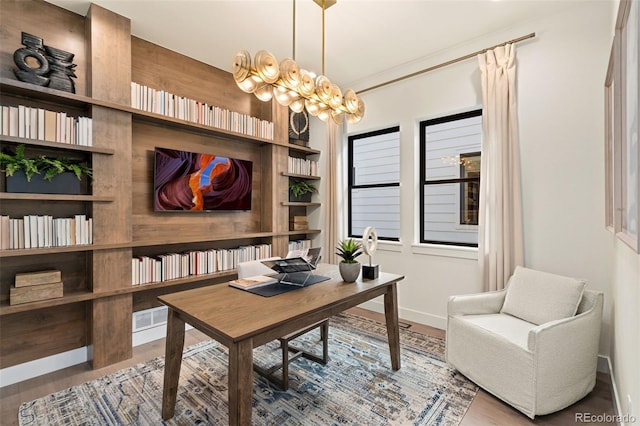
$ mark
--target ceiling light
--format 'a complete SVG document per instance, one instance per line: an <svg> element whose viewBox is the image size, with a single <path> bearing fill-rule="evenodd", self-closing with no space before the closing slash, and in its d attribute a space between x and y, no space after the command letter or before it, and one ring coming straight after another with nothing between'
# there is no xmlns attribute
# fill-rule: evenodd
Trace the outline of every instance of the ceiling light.
<svg viewBox="0 0 640 426"><path fill-rule="evenodd" d="M275 97L276 101L296 112L301 112L305 107L310 115L316 116L325 121L331 119L339 124L346 118L349 123L357 123L364 117L364 103L351 88L343 92L340 88L324 75L324 15L326 9L336 3L336 0L313 0L322 8L322 75L316 77L315 73L300 68L295 61L295 0L293 0L293 21L294 59L286 58L279 63L271 53L265 50L258 51L255 55L252 62L250 53L245 50L239 51L235 56L233 62L233 76L239 88L248 93L254 93L257 98L266 102Z"/></svg>

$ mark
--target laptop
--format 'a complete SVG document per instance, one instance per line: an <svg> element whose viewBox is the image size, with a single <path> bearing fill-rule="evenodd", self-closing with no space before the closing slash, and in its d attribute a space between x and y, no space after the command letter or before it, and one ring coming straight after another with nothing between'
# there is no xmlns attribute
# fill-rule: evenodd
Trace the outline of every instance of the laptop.
<svg viewBox="0 0 640 426"><path fill-rule="evenodd" d="M306 256L288 257L284 259L278 259L262 261L264 265L279 273L277 276L279 283L299 286L303 286L310 283L310 279L314 276L312 272L321 258L320 253L322 248L312 248L307 251Z"/></svg>

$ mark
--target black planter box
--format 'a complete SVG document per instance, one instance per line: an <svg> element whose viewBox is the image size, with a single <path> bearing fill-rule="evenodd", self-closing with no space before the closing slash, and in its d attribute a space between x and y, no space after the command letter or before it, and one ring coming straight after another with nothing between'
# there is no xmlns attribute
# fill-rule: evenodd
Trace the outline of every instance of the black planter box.
<svg viewBox="0 0 640 426"><path fill-rule="evenodd" d="M312 194L311 192L305 194L298 197L294 196L293 192L290 189L289 194L289 201L292 202L304 202L308 203L311 202Z"/></svg>
<svg viewBox="0 0 640 426"><path fill-rule="evenodd" d="M42 176L37 174L32 176L31 181L27 181L26 174L22 171L18 171L12 176L6 176L6 191L12 193L32 193L55 194L70 194L74 195L81 194L81 182L74 173L68 172L58 175L50 181L45 180Z"/></svg>

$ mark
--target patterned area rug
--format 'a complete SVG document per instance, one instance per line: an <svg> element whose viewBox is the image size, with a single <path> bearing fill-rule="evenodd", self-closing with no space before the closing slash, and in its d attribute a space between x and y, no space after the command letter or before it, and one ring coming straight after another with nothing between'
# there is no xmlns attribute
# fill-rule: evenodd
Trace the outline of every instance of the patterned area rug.
<svg viewBox="0 0 640 426"><path fill-rule="evenodd" d="M460 374L448 367L444 361L444 340L401 329L401 370L391 371L385 325L355 315L341 314L331 319L329 343L330 362L325 366L300 358L290 365L290 388L285 393L255 374L252 421L256 425L458 425L477 391L477 387ZM228 423L227 392L227 348L215 342L207 341L187 348L183 355L175 417L166 423L161 420L161 411L164 357L159 358L21 405L18 416L20 425L223 425ZM253 351L256 363L268 366L279 358L278 342L273 342ZM313 332L301 337L304 345L313 345L318 337Z"/></svg>

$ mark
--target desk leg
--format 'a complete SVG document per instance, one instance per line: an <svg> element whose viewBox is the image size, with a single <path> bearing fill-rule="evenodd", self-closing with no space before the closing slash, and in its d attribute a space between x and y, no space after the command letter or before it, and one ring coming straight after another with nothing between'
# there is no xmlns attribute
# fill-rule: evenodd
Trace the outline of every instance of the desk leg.
<svg viewBox="0 0 640 426"><path fill-rule="evenodd" d="M162 418L168 420L174 416L178 385L184 345L185 331L185 324L171 308L168 309L165 361L164 384L163 390L162 413Z"/></svg>
<svg viewBox="0 0 640 426"><path fill-rule="evenodd" d="M400 351L399 328L397 300L397 292L396 283L392 283L388 288L384 296L384 301L386 325L387 330L390 353L392 368L393 370L397 370L401 369Z"/></svg>
<svg viewBox="0 0 640 426"><path fill-rule="evenodd" d="M229 368L228 385L229 425L234 426L250 426L252 413L253 375L253 344L251 338L231 345L229 348Z"/></svg>

